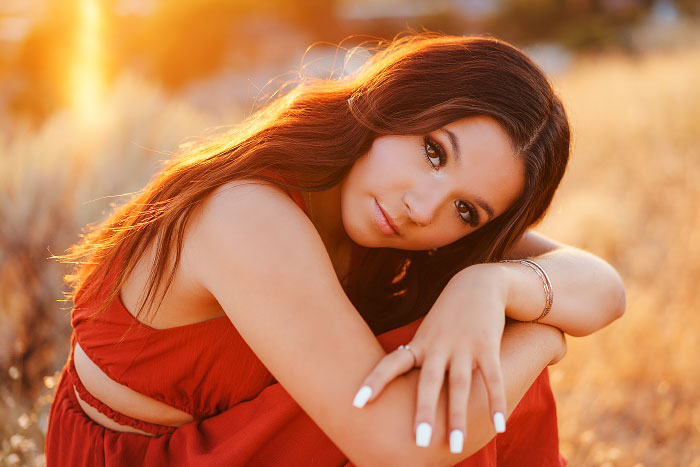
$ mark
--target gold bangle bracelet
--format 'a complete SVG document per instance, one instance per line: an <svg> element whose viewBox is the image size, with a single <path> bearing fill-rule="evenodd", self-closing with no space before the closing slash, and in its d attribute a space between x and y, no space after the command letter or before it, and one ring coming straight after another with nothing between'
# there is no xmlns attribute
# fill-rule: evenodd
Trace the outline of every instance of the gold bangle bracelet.
<svg viewBox="0 0 700 467"><path fill-rule="evenodd" d="M536 272L542 281L545 297L545 306L539 317L527 322L533 323L537 323L549 313L552 307L553 301L553 291L550 279L542 267L534 261L527 259L518 259L516 260L502 260L503 263L520 263L526 265Z"/></svg>

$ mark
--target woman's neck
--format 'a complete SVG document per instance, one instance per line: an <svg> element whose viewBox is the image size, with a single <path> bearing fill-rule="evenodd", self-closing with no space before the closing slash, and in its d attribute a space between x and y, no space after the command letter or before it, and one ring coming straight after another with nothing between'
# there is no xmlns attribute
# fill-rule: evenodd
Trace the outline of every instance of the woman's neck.
<svg viewBox="0 0 700 467"><path fill-rule="evenodd" d="M310 219L316 228L324 244L335 269L336 273L340 280L348 274L350 266L350 261L354 243L346 233L342 220L340 197L340 183L330 189L320 192L307 193L306 200Z"/></svg>

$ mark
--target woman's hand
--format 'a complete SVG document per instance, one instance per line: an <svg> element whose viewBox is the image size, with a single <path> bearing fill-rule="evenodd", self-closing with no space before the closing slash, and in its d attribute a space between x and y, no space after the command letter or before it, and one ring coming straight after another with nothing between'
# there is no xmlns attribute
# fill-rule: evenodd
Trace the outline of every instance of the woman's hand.
<svg viewBox="0 0 700 467"><path fill-rule="evenodd" d="M368 401L377 398L387 384L398 376L416 367L421 367L414 427L417 445L425 447L429 444L436 413L437 402L447 372L448 376L449 409L448 424L451 452L461 452L466 432L467 409L473 369L479 369L487 387L491 412L496 432L505 432L506 400L504 390L500 359L500 345L505 323L505 309L508 296L508 282L503 280L501 264L479 264L466 268L451 279L421 324L414 338L407 347L401 347L383 358L365 380L353 403L360 408Z"/></svg>

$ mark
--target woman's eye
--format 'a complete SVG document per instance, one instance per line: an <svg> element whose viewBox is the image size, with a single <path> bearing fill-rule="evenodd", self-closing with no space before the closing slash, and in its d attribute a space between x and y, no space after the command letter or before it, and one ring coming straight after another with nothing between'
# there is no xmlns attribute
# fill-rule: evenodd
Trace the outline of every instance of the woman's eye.
<svg viewBox="0 0 700 467"><path fill-rule="evenodd" d="M427 159L434 169L438 169L445 164L446 160L445 152L444 151L440 144L431 139L430 137L426 136L424 139L424 148L425 154Z"/></svg>
<svg viewBox="0 0 700 467"><path fill-rule="evenodd" d="M473 206L463 201L460 200L455 202L458 214L463 221L471 226L476 227L479 223L478 214Z"/></svg>

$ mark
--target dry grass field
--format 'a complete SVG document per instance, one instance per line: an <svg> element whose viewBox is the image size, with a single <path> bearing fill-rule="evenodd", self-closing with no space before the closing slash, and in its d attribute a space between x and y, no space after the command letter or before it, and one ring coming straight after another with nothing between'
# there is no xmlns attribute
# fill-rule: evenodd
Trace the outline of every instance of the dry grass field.
<svg viewBox="0 0 700 467"><path fill-rule="evenodd" d="M575 136L572 162L556 201L540 230L558 239L599 254L617 267L627 284L627 313L622 319L593 336L569 340L569 354L551 373L559 408L561 448L572 466L700 466L700 314L697 310L700 253L700 48L638 57L608 55L579 59L571 71L555 80L570 113ZM115 199L103 197L137 190L158 167L157 161L168 156L152 151L174 149L186 136L199 134L216 121L132 78L120 79L101 112L100 121L83 121L68 113L57 115L39 130L3 125L0 129L0 323L0 464L40 465L43 461L43 437L54 372L66 358L69 334L66 304L59 303L61 267L45 258L63 250L87 222L96 222Z"/></svg>
<svg viewBox="0 0 700 467"><path fill-rule="evenodd" d="M634 59L610 56L583 60L569 74L556 81L569 110L575 134L572 163L556 201L541 230L561 240L599 254L615 265L625 280L627 292L627 313L622 319L593 336L569 340L569 355L551 372L560 415L561 447L573 466L700 466L700 315L698 311L700 268L700 73L700 49Z"/></svg>

